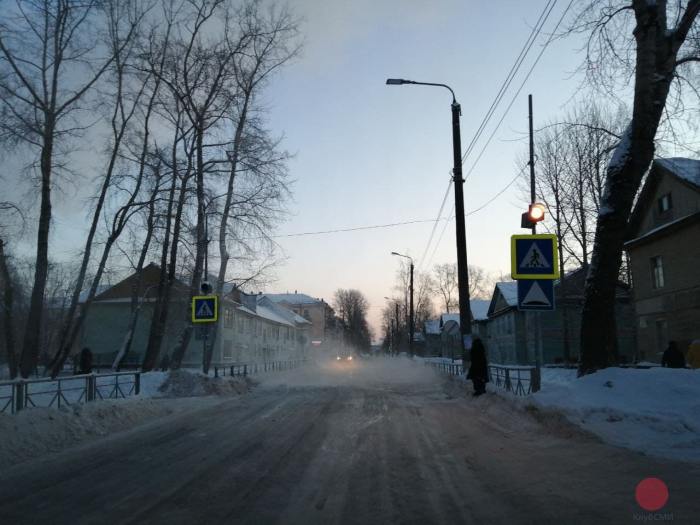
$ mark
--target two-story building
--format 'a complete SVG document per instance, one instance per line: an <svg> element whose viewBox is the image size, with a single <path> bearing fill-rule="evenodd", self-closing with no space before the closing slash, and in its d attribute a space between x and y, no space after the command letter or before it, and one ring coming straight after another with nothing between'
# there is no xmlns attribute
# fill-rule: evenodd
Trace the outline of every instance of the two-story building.
<svg viewBox="0 0 700 525"><path fill-rule="evenodd" d="M271 293L263 294L272 302L294 312L311 323L309 334L311 345L316 348L331 349L339 343L340 333L334 322L334 313L332 307L322 299L314 298L306 294L295 291L294 293L275 294Z"/></svg>
<svg viewBox="0 0 700 525"><path fill-rule="evenodd" d="M669 341L675 340L684 352L692 340L700 338L700 160L681 158L667 158L654 161L631 215L625 247L629 257L634 291L634 300L639 358L658 361Z"/></svg>

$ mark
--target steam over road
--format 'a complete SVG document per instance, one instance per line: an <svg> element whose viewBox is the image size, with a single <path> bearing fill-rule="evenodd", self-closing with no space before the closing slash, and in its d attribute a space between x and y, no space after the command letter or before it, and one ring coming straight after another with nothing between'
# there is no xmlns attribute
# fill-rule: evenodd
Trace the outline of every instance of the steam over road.
<svg viewBox="0 0 700 525"><path fill-rule="evenodd" d="M377 360L309 367L269 377L249 395L229 398L195 412L167 417L117 435L41 460L19 465L2 474L0 485L0 523L77 524L208 523L417 523L629 523L644 512L633 499L638 482L649 476L659 477L669 485L670 500L663 512L673 513L674 522L700 523L700 498L696 497L700 470L694 466L653 459L600 443L556 418L532 414L492 394L474 400L458 385L407 359Z"/></svg>

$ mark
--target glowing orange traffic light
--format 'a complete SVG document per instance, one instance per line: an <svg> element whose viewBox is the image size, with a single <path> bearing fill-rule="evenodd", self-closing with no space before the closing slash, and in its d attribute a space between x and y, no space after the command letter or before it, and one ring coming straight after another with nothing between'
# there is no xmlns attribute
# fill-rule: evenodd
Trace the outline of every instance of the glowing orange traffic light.
<svg viewBox="0 0 700 525"><path fill-rule="evenodd" d="M534 203L529 205L528 217L530 222L535 223L539 222L543 220L545 215L545 206L540 203Z"/></svg>
<svg viewBox="0 0 700 525"><path fill-rule="evenodd" d="M545 205L541 203L534 203L529 205L528 211L522 214L521 219L521 227L529 229L536 225L537 223L542 221L545 217Z"/></svg>

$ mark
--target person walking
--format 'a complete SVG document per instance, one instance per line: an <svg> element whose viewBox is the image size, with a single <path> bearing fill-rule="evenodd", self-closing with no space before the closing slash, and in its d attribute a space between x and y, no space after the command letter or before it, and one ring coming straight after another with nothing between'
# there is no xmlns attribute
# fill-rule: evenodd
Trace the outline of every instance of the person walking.
<svg viewBox="0 0 700 525"><path fill-rule="evenodd" d="M92 371L92 352L88 347L84 347L81 351L79 359L79 367L78 374L90 374Z"/></svg>
<svg viewBox="0 0 700 525"><path fill-rule="evenodd" d="M472 344L471 353L471 361L468 373L466 378L472 380L474 391L473 395L478 396L486 392L486 383L489 381L488 376L488 369L485 346L480 338L475 338Z"/></svg>
<svg viewBox="0 0 700 525"><path fill-rule="evenodd" d="M685 368L685 358L682 352L675 341L670 341L667 348L664 353L662 359L662 366L672 368Z"/></svg>

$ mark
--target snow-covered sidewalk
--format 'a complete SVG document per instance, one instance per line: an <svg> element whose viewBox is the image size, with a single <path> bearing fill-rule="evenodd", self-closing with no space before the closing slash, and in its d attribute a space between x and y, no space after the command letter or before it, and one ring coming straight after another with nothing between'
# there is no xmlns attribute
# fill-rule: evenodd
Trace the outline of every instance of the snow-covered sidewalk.
<svg viewBox="0 0 700 525"><path fill-rule="evenodd" d="M700 370L658 368L646 369L609 368L581 378L576 378L576 370L542 368L542 390L528 398L529 402L544 410L555 410L563 413L571 422L597 435L606 442L652 455L687 461L700 461Z"/></svg>
<svg viewBox="0 0 700 525"><path fill-rule="evenodd" d="M237 377L213 378L194 371L181 370L176 372L150 372L141 374L141 392L139 396L131 396L124 399L109 399L86 403L75 403L68 406L28 408L14 414L0 412L0 470L22 462L67 449L77 444L114 434L160 418L193 410L198 410L222 401L220 396L241 394L250 390L251 383L249 379Z"/></svg>

